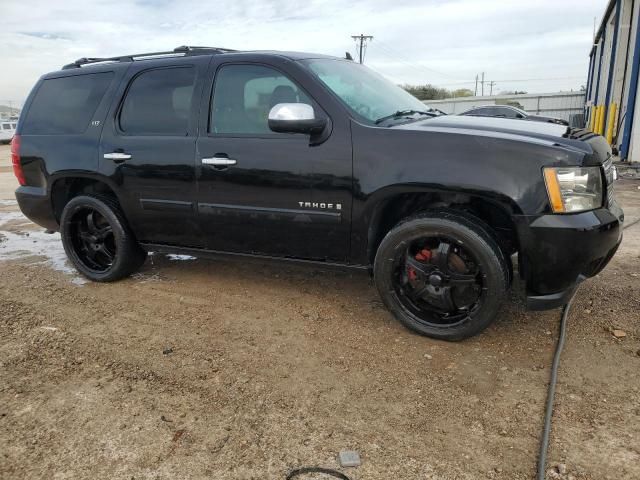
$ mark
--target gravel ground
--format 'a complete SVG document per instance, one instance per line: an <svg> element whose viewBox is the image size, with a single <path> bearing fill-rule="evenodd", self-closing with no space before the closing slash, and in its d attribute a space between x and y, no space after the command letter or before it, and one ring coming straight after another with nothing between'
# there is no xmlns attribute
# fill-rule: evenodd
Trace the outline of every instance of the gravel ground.
<svg viewBox="0 0 640 480"><path fill-rule="evenodd" d="M344 471L353 479L533 479L549 370L560 312L525 312L515 292L493 326L480 336L455 345L420 337L404 329L384 310L367 275L270 263L215 261L153 255L135 277L108 285L83 282L65 262L57 235L48 235L19 214L11 193L16 186L8 166L8 147L0 148L0 479L46 478L173 479L283 479L290 468L306 465L336 467L339 450L356 449L362 457L362 466ZM640 479L640 223L627 229L621 250L603 273L581 286L569 322L568 340L561 365L549 459L552 467L561 464L562 474L550 473L549 479ZM630 221L640 218L640 181L620 180L617 193ZM622 330L627 336L616 339L613 329Z"/></svg>

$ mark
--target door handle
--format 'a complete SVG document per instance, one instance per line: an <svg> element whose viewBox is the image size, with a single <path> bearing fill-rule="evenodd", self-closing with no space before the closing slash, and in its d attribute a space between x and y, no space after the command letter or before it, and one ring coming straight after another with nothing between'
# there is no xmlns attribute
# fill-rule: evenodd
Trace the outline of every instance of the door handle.
<svg viewBox="0 0 640 480"><path fill-rule="evenodd" d="M122 152L112 152L110 153L106 153L102 156L106 159L108 159L116 161L122 161L127 160L132 158L131 154L127 154Z"/></svg>
<svg viewBox="0 0 640 480"><path fill-rule="evenodd" d="M237 160L224 157L212 157L210 158L202 158L202 165L225 166L236 165Z"/></svg>

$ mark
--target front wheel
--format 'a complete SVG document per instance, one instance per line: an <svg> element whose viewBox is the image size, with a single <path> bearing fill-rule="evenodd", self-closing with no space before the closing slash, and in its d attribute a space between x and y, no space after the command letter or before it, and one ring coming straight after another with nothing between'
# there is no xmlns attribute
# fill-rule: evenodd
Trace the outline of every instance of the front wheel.
<svg viewBox="0 0 640 480"><path fill-rule="evenodd" d="M64 208L60 222L62 242L68 257L79 272L91 280L99 282L114 281L125 277L136 271L144 262L147 254L139 245L129 227L117 203L113 198L101 195L84 195L72 198Z"/></svg>
<svg viewBox="0 0 640 480"><path fill-rule="evenodd" d="M374 267L375 282L383 301L389 310L407 327L426 336L452 341L465 339L482 331L494 320L508 287L509 269L503 253L486 226L480 221L456 212L434 212L417 215L402 222L388 233L382 241L376 255Z"/></svg>

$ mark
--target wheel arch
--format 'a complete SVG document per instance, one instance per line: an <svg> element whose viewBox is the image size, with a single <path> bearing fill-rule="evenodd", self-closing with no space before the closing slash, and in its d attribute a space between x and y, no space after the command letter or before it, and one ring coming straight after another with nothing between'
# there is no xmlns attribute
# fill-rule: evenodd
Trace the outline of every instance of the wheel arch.
<svg viewBox="0 0 640 480"><path fill-rule="evenodd" d="M366 261L370 266L373 262L377 249L385 235L404 218L426 211L450 209L481 221L488 226L508 258L514 252L518 250L517 234L513 216L522 213L517 204L509 198L496 192L440 188L416 185L385 187L371 196L367 204L363 218L369 219L366 225Z"/></svg>
<svg viewBox="0 0 640 480"><path fill-rule="evenodd" d="M107 177L90 173L74 171L59 173L51 177L50 182L49 196L56 221L59 223L64 208L69 201L76 196L83 193L100 194L105 194L113 197L121 204L117 186Z"/></svg>

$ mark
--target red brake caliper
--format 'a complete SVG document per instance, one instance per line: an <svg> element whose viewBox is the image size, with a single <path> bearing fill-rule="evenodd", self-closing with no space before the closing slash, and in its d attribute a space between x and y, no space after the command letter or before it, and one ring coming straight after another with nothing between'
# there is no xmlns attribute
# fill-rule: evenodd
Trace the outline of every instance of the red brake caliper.
<svg viewBox="0 0 640 480"><path fill-rule="evenodd" d="M432 256L432 252L428 249L424 248L416 254L414 258L419 261L424 262L429 262ZM412 281L417 280L417 273L413 267L409 266L407 269L408 280Z"/></svg>

